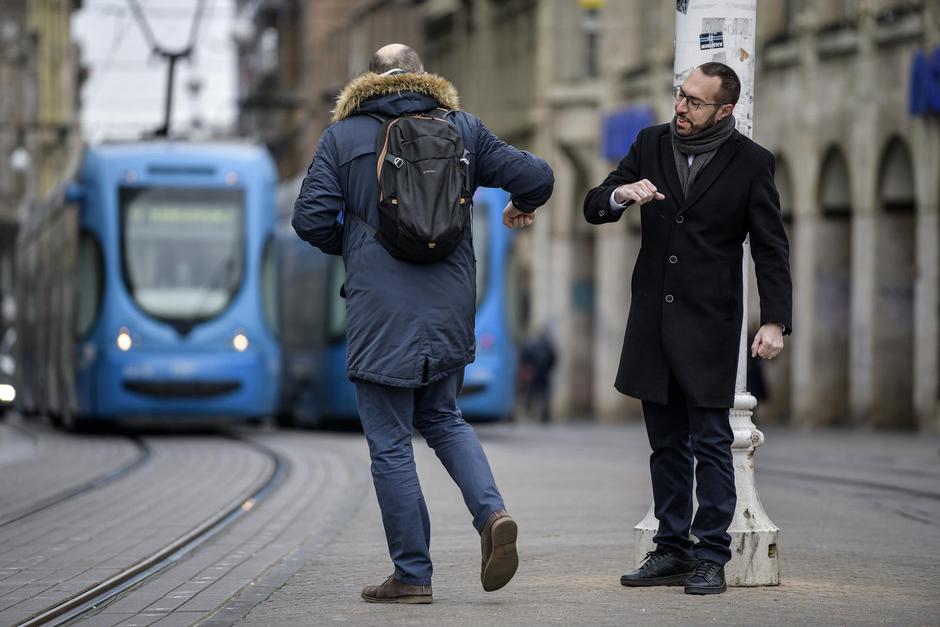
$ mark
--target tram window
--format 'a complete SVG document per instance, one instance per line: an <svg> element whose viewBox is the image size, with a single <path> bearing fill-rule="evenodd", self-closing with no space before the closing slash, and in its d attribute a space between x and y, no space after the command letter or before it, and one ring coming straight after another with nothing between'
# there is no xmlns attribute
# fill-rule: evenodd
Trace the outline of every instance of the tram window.
<svg viewBox="0 0 940 627"><path fill-rule="evenodd" d="M508 252L507 261L504 268L503 295L505 318L511 338L518 342L522 339L523 321L526 315L526 293L520 286L520 275L521 269L518 257L510 245Z"/></svg>
<svg viewBox="0 0 940 627"><path fill-rule="evenodd" d="M347 318L346 302L338 293L346 278L345 265L338 259L331 259L331 275L328 299L329 304L328 329L328 341L339 341L345 339Z"/></svg>
<svg viewBox="0 0 940 627"><path fill-rule="evenodd" d="M102 293L103 273L102 269L103 263L100 249L94 236L87 232L83 232L80 237L78 249L77 272L77 299L75 311L75 332L78 337L85 337L92 329L98 316Z"/></svg>
<svg viewBox="0 0 940 627"><path fill-rule="evenodd" d="M242 281L245 262L244 221L244 191L237 189L150 187L131 188L125 187L120 189L123 270L128 290L141 309L157 318L167 320L196 321L211 318L225 309L234 297Z"/></svg>
<svg viewBox="0 0 940 627"><path fill-rule="evenodd" d="M488 221L491 209L489 203L482 201L473 206L473 222L472 231L474 251L476 262L476 301L478 306L482 303L486 295L487 279L489 267L488 259L489 235Z"/></svg>
<svg viewBox="0 0 940 627"><path fill-rule="evenodd" d="M278 275L276 249L273 236L268 239L264 249L261 271L261 293L263 309L266 321L272 331L276 334L280 333L278 313Z"/></svg>

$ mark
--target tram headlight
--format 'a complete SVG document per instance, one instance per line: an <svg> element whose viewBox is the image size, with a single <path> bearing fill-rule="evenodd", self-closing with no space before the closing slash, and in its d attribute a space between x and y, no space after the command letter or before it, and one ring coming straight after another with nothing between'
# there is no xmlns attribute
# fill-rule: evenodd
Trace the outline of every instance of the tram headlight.
<svg viewBox="0 0 940 627"><path fill-rule="evenodd" d="M117 334L116 343L118 347L121 351L129 351L133 345L133 341L129 332L126 328L121 328L118 335Z"/></svg>
<svg viewBox="0 0 940 627"><path fill-rule="evenodd" d="M236 351L240 352L244 352L249 347L249 341L247 337L244 333L239 332L234 336L232 340L232 344Z"/></svg>
<svg viewBox="0 0 940 627"><path fill-rule="evenodd" d="M15 400L16 394L15 388L11 385L7 384L0 384L0 402L11 403Z"/></svg>

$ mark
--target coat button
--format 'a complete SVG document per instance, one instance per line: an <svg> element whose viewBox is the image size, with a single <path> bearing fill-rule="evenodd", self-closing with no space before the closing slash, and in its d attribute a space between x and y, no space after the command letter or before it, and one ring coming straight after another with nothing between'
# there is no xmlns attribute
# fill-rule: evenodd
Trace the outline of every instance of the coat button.
<svg viewBox="0 0 940 627"><path fill-rule="evenodd" d="M671 303L675 300L674 299L673 295L669 294L668 293L665 297L665 300L667 303Z"/></svg>
<svg viewBox="0 0 940 627"><path fill-rule="evenodd" d="M680 215L675 218L676 223L681 224L684 222L684 217Z"/></svg>
<svg viewBox="0 0 940 627"><path fill-rule="evenodd" d="M669 261L672 265L673 264L677 263L678 259L676 255L672 255L669 257Z"/></svg>

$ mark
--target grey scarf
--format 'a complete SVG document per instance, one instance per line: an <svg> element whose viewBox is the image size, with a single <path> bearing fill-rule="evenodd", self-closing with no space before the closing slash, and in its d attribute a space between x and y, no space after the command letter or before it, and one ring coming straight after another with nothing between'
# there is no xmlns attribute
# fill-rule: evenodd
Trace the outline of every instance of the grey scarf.
<svg viewBox="0 0 940 627"><path fill-rule="evenodd" d="M730 115L704 131L690 136L679 136L676 131L676 121L674 117L670 124L673 151L684 198L687 197L692 185L700 172L708 164L722 144L731 136L735 128L735 117ZM688 162L689 154L694 155L691 167Z"/></svg>

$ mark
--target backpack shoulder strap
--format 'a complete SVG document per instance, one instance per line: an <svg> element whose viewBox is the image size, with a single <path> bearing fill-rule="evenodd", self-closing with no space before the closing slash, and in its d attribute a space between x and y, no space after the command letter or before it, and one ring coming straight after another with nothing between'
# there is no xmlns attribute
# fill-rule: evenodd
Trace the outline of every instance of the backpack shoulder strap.
<svg viewBox="0 0 940 627"><path fill-rule="evenodd" d="M374 236L376 235L376 230L364 219L354 212L347 206L343 214L351 217L361 224L366 230ZM380 122L382 126L381 128L384 129L386 124L396 118L372 112L360 112L360 114L368 116ZM380 130L378 137L381 137L382 131Z"/></svg>
<svg viewBox="0 0 940 627"><path fill-rule="evenodd" d="M373 118L377 120L383 124L389 120L394 118L376 113L370 112L365 112L361 115L366 115Z"/></svg>
<svg viewBox="0 0 940 627"><path fill-rule="evenodd" d="M444 120L449 122L448 117L454 111L441 107L437 107L427 112L427 115L439 119Z"/></svg>

